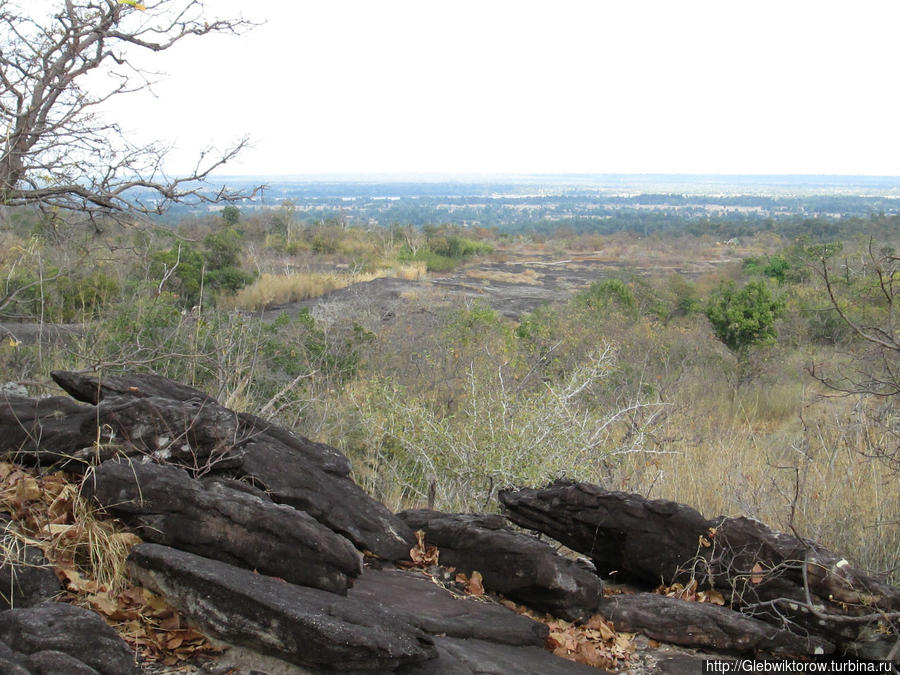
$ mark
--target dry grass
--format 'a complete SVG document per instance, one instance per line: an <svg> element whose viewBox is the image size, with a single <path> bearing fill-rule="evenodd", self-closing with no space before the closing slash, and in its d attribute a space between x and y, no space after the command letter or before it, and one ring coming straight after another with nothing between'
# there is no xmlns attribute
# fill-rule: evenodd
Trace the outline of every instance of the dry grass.
<svg viewBox="0 0 900 675"><path fill-rule="evenodd" d="M127 580L125 560L138 538L116 527L112 521L100 519L92 508L79 495L78 485L62 472L43 474L8 463L0 463L0 507L11 514L13 522L4 533L1 555L5 558L16 558L26 544L40 548L65 581L69 590L94 592L101 587L112 592L122 591Z"/></svg>
<svg viewBox="0 0 900 675"><path fill-rule="evenodd" d="M750 515L781 531L795 531L847 557L856 565L878 573L900 565L900 497L896 492L896 481L883 464L865 457L861 439L848 422L850 402L846 400L812 405L799 394L799 387L784 386L790 393L772 391L770 398L757 391L731 401L695 400L667 420L668 427L661 435L675 439L666 447L676 454L627 457L616 487L692 505L709 518L718 515Z"/></svg>
<svg viewBox="0 0 900 675"><path fill-rule="evenodd" d="M347 274L310 272L312 273L271 274L264 273L252 284L242 289L233 297L224 299L222 302L227 308L247 310L260 310L276 305L296 302L320 296L332 291L344 288L354 283L369 281L384 275L380 274Z"/></svg>
<svg viewBox="0 0 900 675"><path fill-rule="evenodd" d="M222 298L221 303L225 308L256 311L283 304L291 303L318 297L330 292L344 288L353 284L367 282L379 278L394 276L405 280L418 281L426 277L426 268L424 263L412 263L384 269L369 273L363 272L346 273L336 272L293 272L281 274L264 273L252 284L241 289L235 296Z"/></svg>
<svg viewBox="0 0 900 675"><path fill-rule="evenodd" d="M393 270L393 276L408 281L418 281L424 279L427 273L427 265L423 262L414 262L412 263L400 265Z"/></svg>
<svg viewBox="0 0 900 675"><path fill-rule="evenodd" d="M479 269L474 269L466 271L466 276L470 278L515 284L541 285L540 279L543 275L532 269L527 269L520 273L516 273L500 271Z"/></svg>

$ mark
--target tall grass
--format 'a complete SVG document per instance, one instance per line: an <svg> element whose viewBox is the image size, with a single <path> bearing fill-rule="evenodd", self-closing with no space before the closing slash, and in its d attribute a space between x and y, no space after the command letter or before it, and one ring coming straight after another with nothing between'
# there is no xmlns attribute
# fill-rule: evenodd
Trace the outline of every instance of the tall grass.
<svg viewBox="0 0 900 675"><path fill-rule="evenodd" d="M318 297L332 291L344 288L352 284L372 280L382 275L375 274L346 274L309 272L307 273L275 274L263 273L254 283L239 290L234 296L223 298L221 304L227 308L257 311L280 305Z"/></svg>

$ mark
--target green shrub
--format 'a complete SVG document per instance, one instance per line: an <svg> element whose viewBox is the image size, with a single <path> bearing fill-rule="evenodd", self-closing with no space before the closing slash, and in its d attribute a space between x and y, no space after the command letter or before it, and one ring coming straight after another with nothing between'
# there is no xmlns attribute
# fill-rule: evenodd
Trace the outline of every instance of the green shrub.
<svg viewBox="0 0 900 675"><path fill-rule="evenodd" d="M767 285L762 281L750 281L739 291L731 280L722 283L706 304L705 312L718 339L734 352L741 354L746 352L751 346L775 342L777 335L775 328L775 322L783 313L785 305L783 300L773 296Z"/></svg>
<svg viewBox="0 0 900 675"><path fill-rule="evenodd" d="M595 311L602 313L606 313L615 308L632 317L636 318L638 314L638 304L633 292L621 279L608 279L606 280L593 282L587 290L581 292L576 295L576 303Z"/></svg>

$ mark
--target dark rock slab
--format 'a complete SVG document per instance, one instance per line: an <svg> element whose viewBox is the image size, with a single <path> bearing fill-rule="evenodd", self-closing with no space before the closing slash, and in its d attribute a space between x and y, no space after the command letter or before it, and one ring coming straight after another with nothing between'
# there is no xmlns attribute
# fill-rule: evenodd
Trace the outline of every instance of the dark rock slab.
<svg viewBox="0 0 900 675"><path fill-rule="evenodd" d="M708 603L691 602L652 593L640 593L633 595L616 595L605 598L601 604L600 613L612 622L618 631L639 632L653 639L668 643L740 652L765 652L775 656L797 658L820 654L831 654L835 647L826 641L812 636L801 636L759 620L748 617L728 608Z"/></svg>
<svg viewBox="0 0 900 675"><path fill-rule="evenodd" d="M385 507L371 498L349 478L350 464L346 457L333 447L309 440L252 415L236 413L225 408L204 393L157 376L142 374L98 377L60 371L52 374L57 383L79 399L99 404L94 413L78 432L96 438L99 423L102 443L94 460L102 461L120 453L149 455L156 461L178 464L200 475L217 474L248 479L254 485L270 494L273 500L306 512L326 526L351 540L357 547L389 560L407 559L415 540L413 533Z"/></svg>
<svg viewBox="0 0 900 675"><path fill-rule="evenodd" d="M111 460L100 465L84 483L82 494L97 501L110 512L121 518L145 540L170 546L281 578L291 582L343 594L362 568L361 556L351 542L324 526L307 514L287 506L275 504L269 499L216 482L205 483L191 478L185 471L176 467L124 460Z"/></svg>
<svg viewBox="0 0 900 675"><path fill-rule="evenodd" d="M373 672L395 670L403 665L422 662L437 656L430 637L404 618L368 603L316 589L298 586L189 553L154 544L138 544L129 557L129 568L135 580L162 595L192 621L224 639L302 666Z"/></svg>
<svg viewBox="0 0 900 675"><path fill-rule="evenodd" d="M32 675L29 669L25 667L25 659L20 655L16 655L9 646L0 641L0 675Z"/></svg>
<svg viewBox="0 0 900 675"><path fill-rule="evenodd" d="M456 596L421 573L390 570L366 569L349 592L350 598L382 607L392 613L402 615L412 624L431 634L463 638L472 638L513 645L544 645L548 634L547 626L500 605L481 601L465 596Z"/></svg>
<svg viewBox="0 0 900 675"><path fill-rule="evenodd" d="M288 505L308 513L314 518L336 532L346 537L361 549L388 560L408 560L410 550L415 543L413 531L383 505L369 497L352 479L321 470L321 460L310 458L307 454L282 443L271 442L266 435L250 439L243 448L243 460L237 474L252 481L254 485L266 491L274 501Z"/></svg>
<svg viewBox="0 0 900 675"><path fill-rule="evenodd" d="M63 652L52 650L45 650L30 655L26 660L28 668L33 675L97 675L98 671L70 655Z"/></svg>
<svg viewBox="0 0 900 675"><path fill-rule="evenodd" d="M609 672L560 658L539 647L518 647L479 640L442 637L434 639L438 654L438 659L401 669L403 675L588 675Z"/></svg>
<svg viewBox="0 0 900 675"><path fill-rule="evenodd" d="M72 461L72 456L78 451L93 444L96 438L96 426L92 432L82 429L86 424L94 419L95 409L75 402L65 397L53 397L37 399L0 391L0 458L32 465L62 465L71 470L78 470L78 463Z"/></svg>
<svg viewBox="0 0 900 675"><path fill-rule="evenodd" d="M701 549L699 538L707 534L710 523L697 511L687 506L666 500L647 500L639 495L608 491L590 484L560 481L542 489L501 490L498 498L510 520L525 528L543 532L573 549L591 558L600 574L605 576L615 572L617 579L635 581L653 585L687 578L691 562Z"/></svg>
<svg viewBox="0 0 900 675"><path fill-rule="evenodd" d="M53 371L50 376L61 388L78 401L95 405L109 396L124 396L131 398L157 397L184 402L194 400L204 402L214 402L213 398L204 392L161 376L148 373L131 373L127 375L94 375L69 371Z"/></svg>
<svg viewBox="0 0 900 675"><path fill-rule="evenodd" d="M412 530L424 530L427 543L438 546L441 565L454 567L467 574L477 569L482 575L485 588L502 594L529 607L569 620L585 620L595 613L602 595L602 582L593 571L558 554L551 546L528 535L511 531L502 515L445 514L428 510L412 510L397 514Z"/></svg>
<svg viewBox="0 0 900 675"><path fill-rule="evenodd" d="M84 423L82 431L96 434L99 426L101 446L99 461L118 455L146 455L157 461L178 464L199 474L232 469L241 465L241 456L237 417L235 413L210 400L179 401L160 397L146 397L108 396L97 406L95 416Z"/></svg>
<svg viewBox="0 0 900 675"><path fill-rule="evenodd" d="M4 547L7 553L0 568L0 611L12 608L22 608L35 606L52 599L61 592L61 585L53 570L39 548L10 540ZM4 518L0 514L0 535L5 524Z"/></svg>
<svg viewBox="0 0 900 675"><path fill-rule="evenodd" d="M790 598L800 601L805 600L804 579L814 599L829 602L833 607L842 604L859 608L859 614L880 610L889 612L900 611L900 588L887 585L853 567L847 560L815 543L789 534L776 532L758 520L745 517L715 519L712 523L715 529L715 542L717 550L705 556L711 560L711 577L719 587L731 585L743 604L754 604L779 598ZM754 576L752 572L756 565L763 569L763 574Z"/></svg>
<svg viewBox="0 0 900 675"><path fill-rule="evenodd" d="M254 440L257 446L262 446L266 444L279 444L302 455L323 471L341 477L349 476L352 468L349 460L341 452L329 445L312 441L285 428L273 424L254 415L246 413L238 413L240 424L240 438Z"/></svg>
<svg viewBox="0 0 900 675"><path fill-rule="evenodd" d="M102 675L125 675L136 672L132 652L119 635L94 612L67 604L50 602L36 607L24 609L11 609L0 613L0 639L20 654L31 655L47 651L60 652L88 666Z"/></svg>

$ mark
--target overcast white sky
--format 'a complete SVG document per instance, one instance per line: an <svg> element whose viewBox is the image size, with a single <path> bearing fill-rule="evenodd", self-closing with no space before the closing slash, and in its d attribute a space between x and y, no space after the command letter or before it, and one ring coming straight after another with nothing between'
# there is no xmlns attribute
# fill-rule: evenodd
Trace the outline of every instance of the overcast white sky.
<svg viewBox="0 0 900 675"><path fill-rule="evenodd" d="M900 89L898 85L900 1L686 0L512 0L379 0L206 0L211 14L238 13L267 23L242 37L198 39L152 63L168 72L155 100L136 99L116 111L156 137L174 142L180 167L186 156L205 144L222 144L248 133L256 145L219 174L306 174L374 172L507 173L616 172L900 174Z"/></svg>

